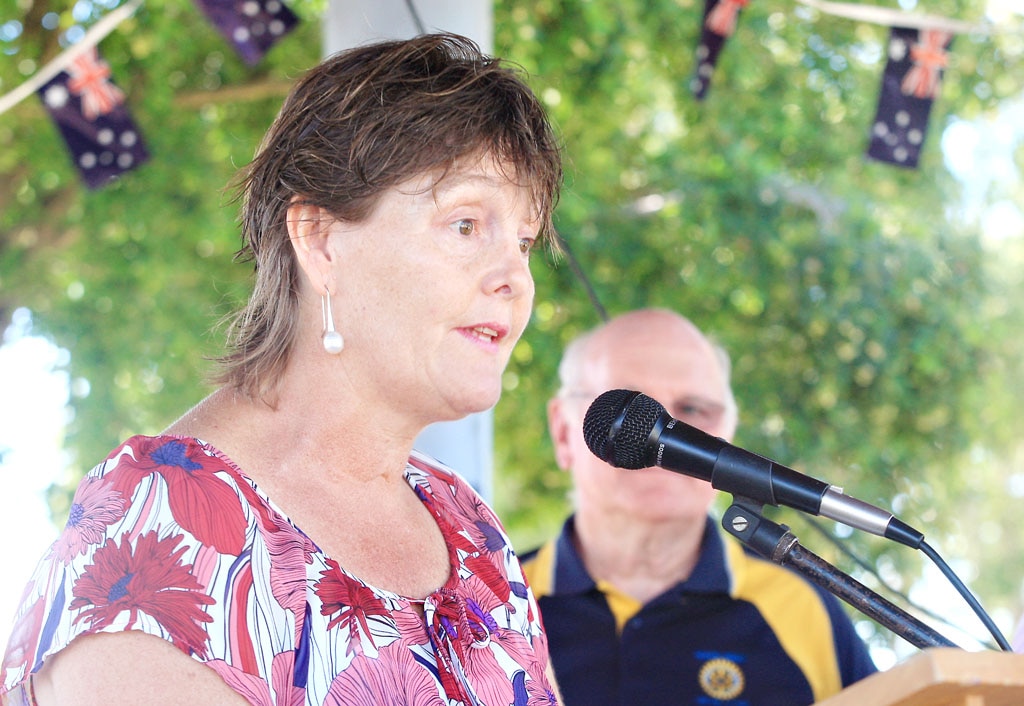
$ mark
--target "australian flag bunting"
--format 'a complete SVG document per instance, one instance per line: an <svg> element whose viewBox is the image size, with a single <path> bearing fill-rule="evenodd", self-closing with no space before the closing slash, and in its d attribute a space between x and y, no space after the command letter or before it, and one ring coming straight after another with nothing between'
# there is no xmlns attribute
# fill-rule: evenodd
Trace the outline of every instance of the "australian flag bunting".
<svg viewBox="0 0 1024 706"><path fill-rule="evenodd" d="M147 161L149 156L138 130L124 104L124 93L110 81L110 68L99 56L94 46L77 56L67 67L37 91L46 109L60 130L82 179L89 188L96 189Z"/></svg>
<svg viewBox="0 0 1024 706"><path fill-rule="evenodd" d="M876 115L872 128L867 154L870 158L908 168L916 168L927 131L930 110L934 99L938 96L952 38L952 33L935 29L917 29L892 27L888 46L888 60L884 73Z"/></svg>
<svg viewBox="0 0 1024 706"><path fill-rule="evenodd" d="M298 24L298 17L279 0L194 0L217 30L228 40L246 63L254 66L275 43Z"/></svg>
<svg viewBox="0 0 1024 706"><path fill-rule="evenodd" d="M740 10L747 5L749 0L706 0L701 32L701 39L697 51L697 67L696 74L691 82L691 88L697 100L703 100L709 87L719 54L726 41L734 32Z"/></svg>

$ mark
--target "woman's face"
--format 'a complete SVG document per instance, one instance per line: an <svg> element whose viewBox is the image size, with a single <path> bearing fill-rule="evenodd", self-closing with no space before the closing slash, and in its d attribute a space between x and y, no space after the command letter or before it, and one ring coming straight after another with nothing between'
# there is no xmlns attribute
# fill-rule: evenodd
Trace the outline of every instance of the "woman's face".
<svg viewBox="0 0 1024 706"><path fill-rule="evenodd" d="M385 192L369 219L359 223L334 223L329 241L336 257L334 308L337 328L346 337L342 355L349 384L362 390L368 400L389 404L419 424L454 419L492 407L499 399L502 373L530 315L535 290L528 259L540 226L528 190L512 183L489 158L452 170L437 184L433 175L424 175Z"/></svg>

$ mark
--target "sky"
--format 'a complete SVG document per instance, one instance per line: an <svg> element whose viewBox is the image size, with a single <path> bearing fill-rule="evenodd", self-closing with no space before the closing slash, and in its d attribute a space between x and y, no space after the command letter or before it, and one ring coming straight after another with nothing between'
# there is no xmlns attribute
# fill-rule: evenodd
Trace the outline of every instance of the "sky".
<svg viewBox="0 0 1024 706"><path fill-rule="evenodd" d="M22 591L36 561L55 538L58 530L50 520L45 498L46 487L58 479L65 465L61 449L68 397L68 376L64 370L71 356L42 337L30 335L31 315L26 309L18 309L13 316L14 322L4 333L0 353L0 498L0 533L3 549L3 576L0 580L0 645L6 645L13 617Z"/></svg>

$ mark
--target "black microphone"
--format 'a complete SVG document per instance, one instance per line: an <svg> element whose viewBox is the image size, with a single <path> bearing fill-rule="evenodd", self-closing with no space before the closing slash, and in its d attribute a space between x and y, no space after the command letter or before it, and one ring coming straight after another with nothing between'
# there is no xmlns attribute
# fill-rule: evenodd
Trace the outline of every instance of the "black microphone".
<svg viewBox="0 0 1024 706"><path fill-rule="evenodd" d="M815 515L824 516L854 528L887 538L916 549L924 543L924 536L886 511L844 494L840 489L736 446L673 418L659 402L639 392L620 389L605 392L596 398L585 415L583 431L586 444L597 457L615 467L626 469L639 469L655 466L710 482L714 488L772 506L784 505Z"/></svg>

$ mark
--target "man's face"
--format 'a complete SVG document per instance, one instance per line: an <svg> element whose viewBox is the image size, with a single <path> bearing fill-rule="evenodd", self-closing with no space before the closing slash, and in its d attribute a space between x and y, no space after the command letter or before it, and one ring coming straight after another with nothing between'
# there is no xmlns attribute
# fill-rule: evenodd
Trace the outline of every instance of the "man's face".
<svg viewBox="0 0 1024 706"><path fill-rule="evenodd" d="M709 482L662 469L625 470L612 467L592 454L583 439L582 422L592 400L610 388L637 390L660 402L673 417L727 440L733 437L736 422L723 371L711 345L684 320L664 313L644 312L615 322L592 338L581 363L574 390L550 403L551 429L559 465L572 471L578 512L620 515L653 522L703 521L716 493Z"/></svg>

